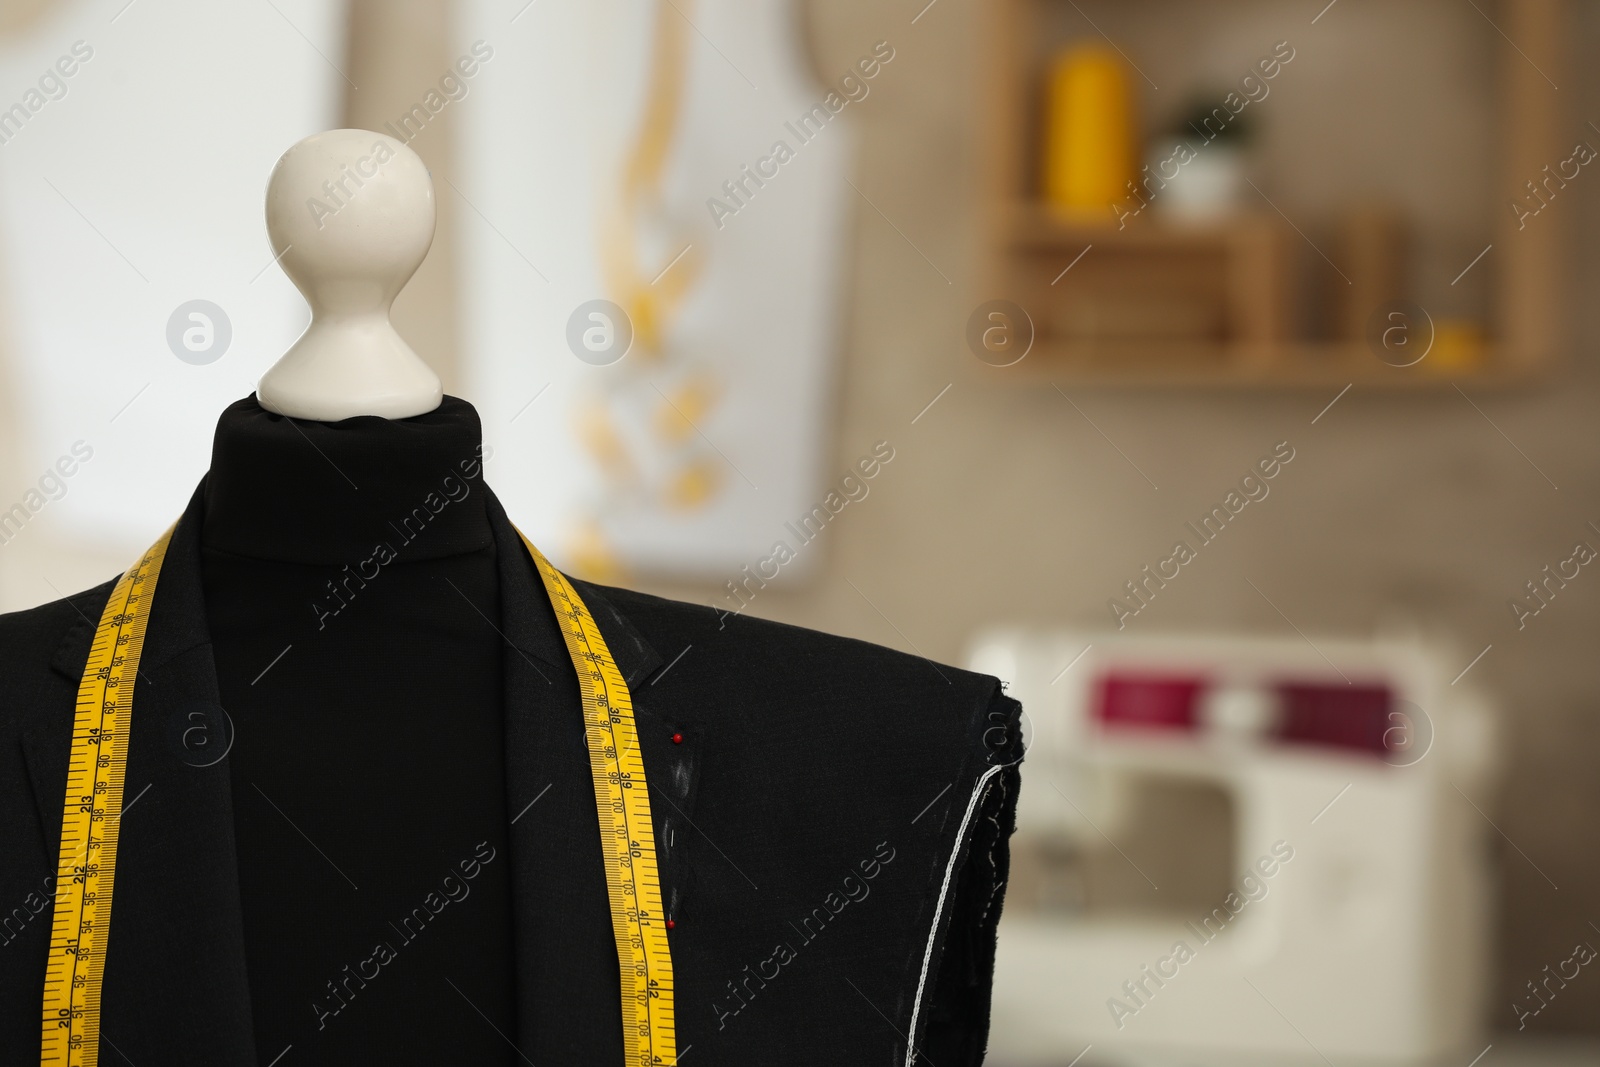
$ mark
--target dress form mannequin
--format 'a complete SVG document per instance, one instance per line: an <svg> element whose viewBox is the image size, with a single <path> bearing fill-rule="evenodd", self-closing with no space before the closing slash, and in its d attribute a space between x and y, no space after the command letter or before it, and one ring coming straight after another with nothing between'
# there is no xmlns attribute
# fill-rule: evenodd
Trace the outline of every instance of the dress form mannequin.
<svg viewBox="0 0 1600 1067"><path fill-rule="evenodd" d="M480 425L471 405L418 386L410 352L387 334L381 313L415 262L362 267L355 239L321 241L336 223L370 222L379 234L423 233L400 201L369 200L378 152L325 201L296 177L309 225L292 269L318 307L318 324L283 362L287 414L245 398L219 419L211 467L171 535L136 677L116 870L116 912L102 998L101 1062L213 1065L624 1063L622 984L583 705L584 664L573 665L554 606L516 530L484 484ZM1019 707L996 680L854 640L571 578L629 690L648 787L671 961L678 1049L708 1067L981 1063L1023 744ZM48 908L70 851L62 787L76 753L75 712L100 617L116 618L112 582L0 620L0 899L12 903L0 940L0 1061L26 1063L41 1034L40 1005L55 938ZM330 322L348 349L310 337Z"/></svg>
<svg viewBox="0 0 1600 1067"><path fill-rule="evenodd" d="M434 189L424 162L409 147L392 137L359 129L322 132L300 141L281 157L269 180L266 201L267 231L282 268L310 303L313 318L307 330L258 383L260 405L274 414L333 422L362 414L403 419L435 410L443 396L439 378L393 329L388 315L394 299L420 265L431 244L435 226Z"/></svg>

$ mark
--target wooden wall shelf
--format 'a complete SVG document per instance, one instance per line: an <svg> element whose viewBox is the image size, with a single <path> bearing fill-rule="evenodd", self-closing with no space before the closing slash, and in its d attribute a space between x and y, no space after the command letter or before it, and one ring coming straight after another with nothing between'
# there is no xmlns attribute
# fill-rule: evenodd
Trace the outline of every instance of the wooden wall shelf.
<svg viewBox="0 0 1600 1067"><path fill-rule="evenodd" d="M1386 364L1361 339L1321 340L1306 336L1294 283L1307 257L1317 257L1307 238L1270 207L1203 224L1179 224L1148 211L1119 228L1108 205L1105 223L1070 221L1042 206L1036 164L1042 69L1038 51L1044 11L1059 0L991 0L982 6L986 37L988 102L980 109L983 173L981 300L1008 300L1025 310L1034 327L1034 344L1024 359L1007 367L980 367L979 374L1030 384L1341 388L1348 383L1403 389L1448 387L1451 381L1492 388L1534 381L1550 369L1559 351L1563 313L1559 226L1529 227L1520 233L1509 203L1548 164L1568 158L1573 135L1545 75L1561 79L1559 56L1569 29L1562 0L1517 0L1494 8L1499 26L1516 46L1495 35L1499 80L1494 201L1483 205L1484 229L1495 236L1494 288L1484 314L1494 330L1471 366L1444 367L1427 359L1404 369ZM1362 137L1359 123L1329 135Z"/></svg>

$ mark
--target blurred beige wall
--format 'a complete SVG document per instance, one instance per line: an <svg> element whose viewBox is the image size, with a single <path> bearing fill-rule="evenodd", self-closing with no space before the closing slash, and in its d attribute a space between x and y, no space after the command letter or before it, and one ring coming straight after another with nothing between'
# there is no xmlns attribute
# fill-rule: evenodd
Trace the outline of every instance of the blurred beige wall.
<svg viewBox="0 0 1600 1067"><path fill-rule="evenodd" d="M1520 633L1506 602L1600 523L1600 376L1592 365L1600 314L1585 296L1600 282L1600 177L1570 192L1548 215L1569 233L1573 360L1556 380L1524 391L1473 395L1481 414L1451 388L1405 396L1354 389L1313 426L1333 392L1069 391L1080 412L1053 389L1004 387L976 375L962 336L975 291L976 18L981 0L939 0L916 18L925 0L810 0L806 20L819 72L841 72L879 38L893 42L898 55L857 110L860 153L853 180L883 214L859 201L844 276L847 295L831 467L840 474L880 438L893 442L897 458L825 534L821 575L804 590L763 590L750 612L958 662L975 627L1001 621L1107 628L1107 601L1278 441L1291 441L1297 456L1261 502L1164 591L1135 625L1139 628L1290 632L1248 579L1306 633L1366 633L1397 613L1458 634L1465 662L1492 643L1470 676L1502 700L1508 775L1496 816L1502 880L1494 1022L1506 1026L1525 982L1589 936L1600 866L1589 845L1600 833L1600 686L1595 669L1600 577L1584 573ZM449 57L438 3L357 0L351 124L397 112ZM401 328L451 383L456 312L450 277L454 246L449 187L441 187L440 243L396 309ZM1303 124L1390 139L1462 128L1461 115L1441 115L1437 128L1385 128L1403 120L1380 106L1351 117L1333 98ZM1576 983L1539 1018L1540 1029L1600 1028L1600 982ZM1322 160L1287 153L1278 163L1281 187L1320 184ZM417 146L437 174L450 172L449 120L429 128ZM1372 41L1335 30L1304 45L1349 51L1340 61L1359 65ZM1564 97L1591 101L1598 86L1592 70L1575 64ZM708 603L718 589L639 583L653 591ZM1600 7L1581 6L1582 42L1600 34Z"/></svg>
<svg viewBox="0 0 1600 1067"><path fill-rule="evenodd" d="M455 62L450 6L440 0L350 0L348 83L345 87L344 122L351 128L378 130L408 112ZM422 266L394 303L392 320L411 345L439 373L447 393L460 396L456 287L458 214L463 205L453 188L452 113L441 122L430 122L408 143L426 162L434 181L437 209L436 238Z"/></svg>

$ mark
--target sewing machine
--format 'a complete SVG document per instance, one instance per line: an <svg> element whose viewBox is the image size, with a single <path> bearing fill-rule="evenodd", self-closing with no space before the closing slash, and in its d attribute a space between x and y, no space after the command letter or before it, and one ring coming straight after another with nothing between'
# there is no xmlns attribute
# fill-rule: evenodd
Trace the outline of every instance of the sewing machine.
<svg viewBox="0 0 1600 1067"><path fill-rule="evenodd" d="M1195 1067L1338 1063L1422 1064L1481 1051L1491 903L1489 799L1496 764L1492 708L1465 680L1451 684L1467 658L1414 639L1359 641L1106 635L996 628L976 636L969 666L1002 677L1024 705L1029 733L1007 903L1000 930L991 1045L997 1063L1064 1065L1092 1045L1085 1062Z"/></svg>

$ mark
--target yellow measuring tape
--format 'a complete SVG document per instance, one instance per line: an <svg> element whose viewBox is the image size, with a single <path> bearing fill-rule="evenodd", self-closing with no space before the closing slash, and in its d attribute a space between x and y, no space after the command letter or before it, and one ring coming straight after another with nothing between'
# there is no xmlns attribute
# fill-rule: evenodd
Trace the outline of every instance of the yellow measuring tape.
<svg viewBox="0 0 1600 1067"><path fill-rule="evenodd" d="M42 1026L42 1063L48 1067L97 1067L101 994L107 949L134 684L157 579L173 531L171 527L115 585L99 622L79 690L66 788ZM629 1067L676 1065L673 974L657 865L647 783L628 689L592 616L569 581L518 531L537 566L556 615L579 681L620 975L623 1045Z"/></svg>
<svg viewBox="0 0 1600 1067"><path fill-rule="evenodd" d="M621 980L621 1007L626 1063L638 1067L676 1064L673 975L662 901L647 783L629 691L591 615L568 580L518 531L544 582L578 677L600 828L611 914Z"/></svg>
<svg viewBox="0 0 1600 1067"><path fill-rule="evenodd" d="M79 688L65 796L49 954L43 1000L42 1064L93 1067L98 1061L100 1002L106 956L134 686L156 581L174 528L169 528L132 569L121 575L104 609Z"/></svg>

